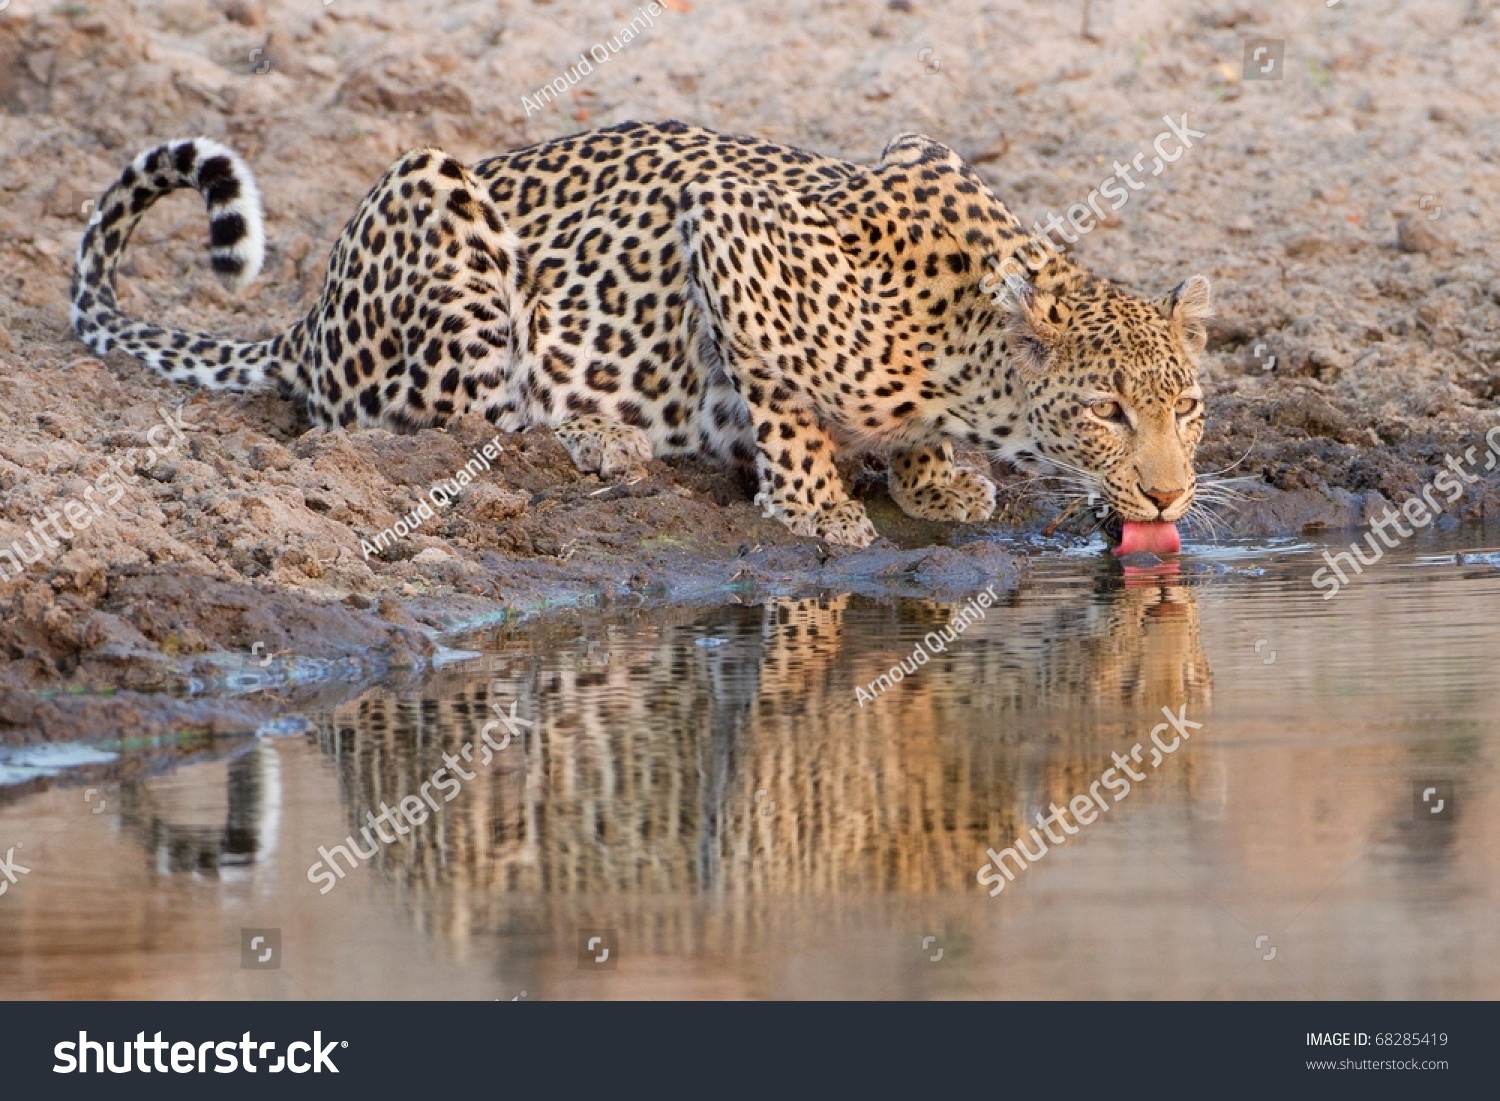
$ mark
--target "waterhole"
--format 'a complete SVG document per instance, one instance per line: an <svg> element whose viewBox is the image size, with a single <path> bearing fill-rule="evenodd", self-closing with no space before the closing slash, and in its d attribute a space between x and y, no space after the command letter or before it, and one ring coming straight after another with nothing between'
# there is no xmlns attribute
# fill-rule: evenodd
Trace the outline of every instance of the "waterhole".
<svg viewBox="0 0 1500 1101"><path fill-rule="evenodd" d="M1193 548L1170 567L1124 569L1101 554L1031 553L1020 585L919 599L865 591L572 615L452 640L475 655L402 688L378 688L246 738L212 740L198 755L91 789L68 781L68 751L0 760L0 777L54 773L49 790L11 795L0 806L0 995L15 998L1247 998L1493 998L1500 994L1500 787L1496 778L1500 554L1479 529L1415 539L1328 594L1311 579L1349 537Z"/></svg>

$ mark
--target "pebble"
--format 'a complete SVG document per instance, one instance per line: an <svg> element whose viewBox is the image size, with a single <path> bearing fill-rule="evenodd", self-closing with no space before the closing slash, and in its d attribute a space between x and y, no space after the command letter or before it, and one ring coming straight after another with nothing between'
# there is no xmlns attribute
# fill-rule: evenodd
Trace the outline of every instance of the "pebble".
<svg viewBox="0 0 1500 1101"><path fill-rule="evenodd" d="M1402 252L1427 254L1449 250L1449 244L1431 225L1431 221L1425 216L1418 217L1407 215L1399 219L1397 225L1397 245Z"/></svg>

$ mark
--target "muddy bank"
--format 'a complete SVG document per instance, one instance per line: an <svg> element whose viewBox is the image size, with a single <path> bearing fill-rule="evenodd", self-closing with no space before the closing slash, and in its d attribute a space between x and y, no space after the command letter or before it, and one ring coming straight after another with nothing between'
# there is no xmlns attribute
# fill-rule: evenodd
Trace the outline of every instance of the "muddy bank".
<svg viewBox="0 0 1500 1101"><path fill-rule="evenodd" d="M263 583L225 580L223 574L150 568L114 574L102 569L100 584L86 591L58 589L44 576L28 579L4 597L0 642L9 659L0 666L0 745L101 736L106 729L134 737L160 736L214 714L210 701L174 697L210 695L233 701L216 717L217 729L243 731L292 707L305 709L342 697L362 684L424 674L451 656L443 643L488 625L513 623L567 609L689 605L831 589L956 599L988 584L1013 589L1023 573L1018 556L997 543L976 538L960 546L899 547L887 540L860 552L841 551L794 539L769 522L765 543L737 542L736 512L755 513L744 503L698 505L698 513L653 505L658 496L679 503L677 471L664 467L606 503L621 502L613 523L590 523L590 538L577 538L584 522L570 511L600 508L597 482L536 490L540 512L550 500L559 516L513 537L557 539L569 531L571 551L553 556L444 551L453 564L446 584L400 582L383 596L352 591L341 599ZM664 529L694 533L677 537L650 534ZM626 531L637 531L630 546L616 542ZM708 519L717 515L723 530L709 531Z"/></svg>

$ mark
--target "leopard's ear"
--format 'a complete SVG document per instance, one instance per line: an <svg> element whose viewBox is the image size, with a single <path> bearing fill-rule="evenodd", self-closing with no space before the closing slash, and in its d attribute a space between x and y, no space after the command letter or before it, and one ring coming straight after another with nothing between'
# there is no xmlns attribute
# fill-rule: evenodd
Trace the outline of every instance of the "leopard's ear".
<svg viewBox="0 0 1500 1101"><path fill-rule="evenodd" d="M1023 371L1040 372L1045 369L1049 356L1062 339L1066 307L1058 295L1050 290L1043 290L1013 274L1006 274L1004 281L1004 293L999 299L1002 306L1010 311L1007 340L1017 357L1017 363Z"/></svg>
<svg viewBox="0 0 1500 1101"><path fill-rule="evenodd" d="M1207 333L1204 321L1213 314L1209 281L1204 276L1196 275L1177 286L1156 304L1162 316L1171 322L1175 333L1189 352L1194 355L1201 353L1206 345Z"/></svg>

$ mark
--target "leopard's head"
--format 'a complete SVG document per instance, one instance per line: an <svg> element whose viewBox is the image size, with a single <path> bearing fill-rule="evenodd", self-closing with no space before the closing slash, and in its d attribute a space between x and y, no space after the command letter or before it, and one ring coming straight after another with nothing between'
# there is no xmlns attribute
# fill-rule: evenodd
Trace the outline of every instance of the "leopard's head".
<svg viewBox="0 0 1500 1101"><path fill-rule="evenodd" d="M1049 290L1012 280L1009 289L1012 314L1005 342L1025 398L1025 421L991 445L1023 469L1072 478L1071 488L1092 494L1112 513L1111 522L1178 521L1192 506L1195 490L1194 454L1204 425L1204 406L1196 365L1206 340L1204 321L1211 313L1209 282L1196 275L1156 302L1131 297L1103 280L1090 279Z"/></svg>

